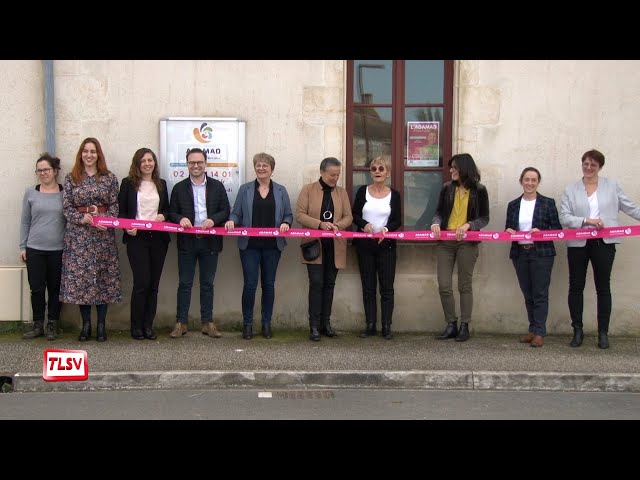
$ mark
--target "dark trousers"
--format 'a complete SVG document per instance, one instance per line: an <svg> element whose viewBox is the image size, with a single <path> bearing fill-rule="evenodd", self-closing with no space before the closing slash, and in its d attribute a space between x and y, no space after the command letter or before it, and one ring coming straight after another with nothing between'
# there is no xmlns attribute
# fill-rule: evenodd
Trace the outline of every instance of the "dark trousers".
<svg viewBox="0 0 640 480"><path fill-rule="evenodd" d="M139 335L145 330L151 330L156 313L159 284L168 248L168 243L160 238L154 232L138 231L136 236L129 237L126 244L127 253L133 276L133 283L130 310L131 333Z"/></svg>
<svg viewBox="0 0 640 480"><path fill-rule="evenodd" d="M548 313L548 293L555 256L538 256L534 247L527 250L520 248L518 257L512 259L520 287L524 297L529 325L528 331L540 336L546 336L546 324Z"/></svg>
<svg viewBox="0 0 640 480"><path fill-rule="evenodd" d="M394 285L396 266L396 244L385 241L378 245L377 240L372 241L367 239L365 245L360 240L356 245L362 288L362 292L366 323L375 325L377 321L377 300L376 293L378 280L379 282L381 314L382 325L391 325L394 306Z"/></svg>
<svg viewBox="0 0 640 480"><path fill-rule="evenodd" d="M199 261L200 309L201 323L211 322L213 318L214 281L218 260L218 252L209 249L209 243L206 237L194 239L194 249L189 251L178 250L179 284L177 294L177 321L181 323L187 323L196 265Z"/></svg>
<svg viewBox="0 0 640 480"><path fill-rule="evenodd" d="M320 326L329 324L331 314L334 291L338 270L335 266L334 252L332 239L328 245L328 242L322 242L322 252L323 264L307 264L309 283L308 304L309 323L311 328L320 328Z"/></svg>
<svg viewBox="0 0 640 480"><path fill-rule="evenodd" d="M277 269L281 254L279 248L248 248L239 251L242 265L244 281L242 296L243 325L252 325L253 321L253 313L255 302L255 298L259 276L261 281L261 321L263 326L267 326L271 324L275 295L275 282Z"/></svg>
<svg viewBox="0 0 640 480"><path fill-rule="evenodd" d="M610 278L616 251L615 244L604 243L602 239L589 239L584 247L568 247L567 252L569 271L569 285L568 304L573 327L583 328L583 294L585 286L588 263L591 262L597 298L597 319L599 332L608 332L612 306L612 300L610 286Z"/></svg>
<svg viewBox="0 0 640 480"><path fill-rule="evenodd" d="M27 246L26 251L27 258L26 263L28 280L31 292L31 303L33 314L33 322L44 323L45 313L45 308L47 304L46 298L48 297L48 319L58 321L60 316L61 304L59 299L62 265L62 250L58 251L46 251L29 248Z"/></svg>

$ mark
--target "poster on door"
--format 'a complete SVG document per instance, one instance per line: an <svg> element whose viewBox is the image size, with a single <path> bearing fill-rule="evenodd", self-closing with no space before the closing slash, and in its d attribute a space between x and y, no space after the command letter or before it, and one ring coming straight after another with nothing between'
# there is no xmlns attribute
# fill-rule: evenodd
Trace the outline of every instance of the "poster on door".
<svg viewBox="0 0 640 480"><path fill-rule="evenodd" d="M412 167L435 167L439 166L440 158L440 122L436 122L418 121L414 122L410 121L407 125L407 166Z"/></svg>
<svg viewBox="0 0 640 480"><path fill-rule="evenodd" d="M244 170L245 156L245 122L235 118L171 117L160 120L160 176L166 180L170 196L173 186L178 182L188 178L189 174L186 162L186 155L192 149L197 147L203 150L206 156L206 174L211 177L222 182L226 190L232 208L239 188L244 182L245 174Z"/></svg>

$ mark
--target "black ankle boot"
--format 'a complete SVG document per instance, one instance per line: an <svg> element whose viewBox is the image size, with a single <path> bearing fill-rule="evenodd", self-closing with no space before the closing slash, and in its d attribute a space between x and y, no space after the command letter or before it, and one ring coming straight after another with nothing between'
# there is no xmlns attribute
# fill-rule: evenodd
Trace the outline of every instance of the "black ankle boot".
<svg viewBox="0 0 640 480"><path fill-rule="evenodd" d="M452 338L455 338L458 334L457 322L448 322L445 330L441 335L436 337L437 340L444 340Z"/></svg>
<svg viewBox="0 0 640 480"><path fill-rule="evenodd" d="M458 334L455 338L456 343L457 342L462 342L468 340L470 337L470 335L468 327L468 323L462 322L461 323L460 328Z"/></svg>
<svg viewBox="0 0 640 480"><path fill-rule="evenodd" d="M97 327L97 334L96 339L98 342L102 342L106 341L106 332L105 323L99 321Z"/></svg>
<svg viewBox="0 0 640 480"><path fill-rule="evenodd" d="M570 347L578 347L582 344L584 336L583 332L583 328L579 327L574 327L574 334L572 339L570 343Z"/></svg>
<svg viewBox="0 0 640 480"><path fill-rule="evenodd" d="M377 335L376 334L376 324L374 323L366 323L366 328L360 335L361 338L364 338Z"/></svg>
<svg viewBox="0 0 640 480"><path fill-rule="evenodd" d="M81 332L78 339L80 342L84 342L89 340L91 335L91 321L83 321Z"/></svg>
<svg viewBox="0 0 640 480"><path fill-rule="evenodd" d="M243 331L242 338L247 340L252 339L252 325L249 325L243 324Z"/></svg>
<svg viewBox="0 0 640 480"><path fill-rule="evenodd" d="M31 339L42 336L44 335L43 322L34 322L33 325L32 329L24 333L22 336L23 339Z"/></svg>
<svg viewBox="0 0 640 480"><path fill-rule="evenodd" d="M319 329L315 327L311 327L310 330L310 337L309 337L311 341L320 341L321 337L320 334Z"/></svg>
<svg viewBox="0 0 640 480"><path fill-rule="evenodd" d="M49 320L47 325L47 329L46 336L47 340L54 340L56 339L57 327L57 322L54 320Z"/></svg>
<svg viewBox="0 0 640 480"><path fill-rule="evenodd" d="M151 340L155 340L157 339L157 335L155 333L152 328L145 328L143 332L143 335L145 339Z"/></svg>
<svg viewBox="0 0 640 480"><path fill-rule="evenodd" d="M389 323L387 323L382 325L382 335L384 339L388 340L392 339L392 336Z"/></svg>
<svg viewBox="0 0 640 480"><path fill-rule="evenodd" d="M609 348L608 332L606 332L600 331L602 332L598 332L598 347L601 349L605 349Z"/></svg>
<svg viewBox="0 0 640 480"><path fill-rule="evenodd" d="M132 329L131 332L131 336L133 339L140 340L144 340L145 338L143 331L134 329Z"/></svg>
<svg viewBox="0 0 640 480"><path fill-rule="evenodd" d="M272 338L272 332L271 325L264 324L263 326L262 324L262 334L263 338L268 339Z"/></svg>
<svg viewBox="0 0 640 480"><path fill-rule="evenodd" d="M320 329L320 333L328 337L337 337L337 335L333 329L332 328L329 322L326 322Z"/></svg>

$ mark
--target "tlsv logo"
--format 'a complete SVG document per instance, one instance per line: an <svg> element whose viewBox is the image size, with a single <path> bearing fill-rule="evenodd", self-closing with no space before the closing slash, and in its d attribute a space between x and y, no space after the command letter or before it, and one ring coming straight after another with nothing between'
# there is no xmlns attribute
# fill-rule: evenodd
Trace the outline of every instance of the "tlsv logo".
<svg viewBox="0 0 640 480"><path fill-rule="evenodd" d="M44 351L43 362L43 379L48 382L65 381L84 381L88 379L88 372L87 355L86 351L78 350L49 349Z"/></svg>

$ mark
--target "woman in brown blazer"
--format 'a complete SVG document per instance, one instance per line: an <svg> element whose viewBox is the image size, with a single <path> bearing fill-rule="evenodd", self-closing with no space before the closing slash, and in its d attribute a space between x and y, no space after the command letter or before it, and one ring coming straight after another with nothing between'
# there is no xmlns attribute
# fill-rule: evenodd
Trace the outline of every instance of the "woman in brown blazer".
<svg viewBox="0 0 640 480"><path fill-rule="evenodd" d="M347 247L347 239L334 236L340 232L349 229L353 221L351 206L346 190L337 185L341 169L341 162L333 157L327 157L320 163L320 177L318 181L303 186L296 205L296 220L303 228L314 229L331 232L331 236L321 239L320 255L315 260L302 260L307 266L309 281L308 305L310 332L310 340L319 342L321 333L331 338L337 336L330 324L333 296L338 270L346 267Z"/></svg>

